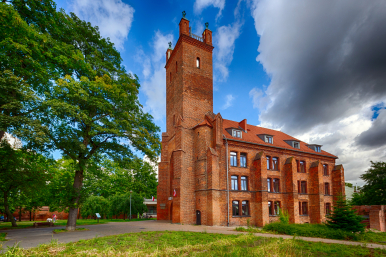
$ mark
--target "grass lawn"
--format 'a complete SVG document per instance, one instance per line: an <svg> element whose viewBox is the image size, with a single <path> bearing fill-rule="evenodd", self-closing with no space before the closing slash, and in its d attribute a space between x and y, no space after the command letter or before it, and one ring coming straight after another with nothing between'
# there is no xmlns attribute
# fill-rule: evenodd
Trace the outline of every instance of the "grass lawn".
<svg viewBox="0 0 386 257"><path fill-rule="evenodd" d="M279 222L276 222L265 225L263 229L256 228L252 227L247 228L239 227L235 229L238 231L256 233L270 233L292 235L310 237L315 237L332 239L356 241L369 243L386 244L386 232L380 232L378 233L369 231L362 234L356 233L347 232L342 230L332 229L322 224L283 224Z"/></svg>
<svg viewBox="0 0 386 257"><path fill-rule="evenodd" d="M297 256L295 257L304 256L386 256L386 250L376 249L370 249L357 246L352 246L329 244L306 242L301 240L289 239L285 240L280 238L267 238L257 237L251 234L229 235L194 232L170 231L165 231L161 232L146 232L125 234L103 237L99 237L88 240L81 240L75 243L59 244L54 241L49 244L40 246L35 248L23 249L16 247L9 248L7 252L8 256L206 256Z"/></svg>
<svg viewBox="0 0 386 257"><path fill-rule="evenodd" d="M12 226L11 222L1 222L0 225L0 230L5 229L16 229L32 227L34 222L45 222L43 221L20 221L22 222L17 222L18 227L12 227ZM93 225L98 224L98 220L90 219L80 219L78 220L77 221L77 225ZM101 219L100 221L99 219L99 224L105 224L109 222L131 222L129 221L131 220L115 219ZM54 226L66 226L67 222L67 220L57 220L57 221ZM144 219L132 219L131 221L142 221L146 219Z"/></svg>
<svg viewBox="0 0 386 257"><path fill-rule="evenodd" d="M0 241L6 241L5 236L6 238L7 233L0 233Z"/></svg>

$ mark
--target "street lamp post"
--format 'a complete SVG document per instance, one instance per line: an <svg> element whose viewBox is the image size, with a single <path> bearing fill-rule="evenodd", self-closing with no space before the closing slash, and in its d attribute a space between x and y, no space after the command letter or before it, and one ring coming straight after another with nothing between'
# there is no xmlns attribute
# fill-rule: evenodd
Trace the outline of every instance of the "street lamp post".
<svg viewBox="0 0 386 257"><path fill-rule="evenodd" d="M131 198L132 190L130 190L130 221L132 217L131 214Z"/></svg>

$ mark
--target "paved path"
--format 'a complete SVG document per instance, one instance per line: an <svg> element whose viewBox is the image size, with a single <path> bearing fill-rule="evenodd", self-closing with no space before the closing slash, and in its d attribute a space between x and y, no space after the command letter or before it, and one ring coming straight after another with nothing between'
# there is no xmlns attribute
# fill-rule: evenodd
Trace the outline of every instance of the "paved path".
<svg viewBox="0 0 386 257"><path fill-rule="evenodd" d="M18 241L21 248L29 248L38 246L39 244L48 243L53 239L57 239L61 243L73 242L82 239L89 239L99 237L133 232L150 231L163 231L167 230L172 231L186 231L214 233L229 234L241 234L238 232L234 231L235 227L209 226L202 226L186 225L172 224L168 222L152 220L147 221L127 222L112 222L107 224L78 226L90 229L87 231L79 231L75 232L54 234L52 233L53 229L59 229L65 227L56 227L36 228L9 230L0 230L0 232L4 232L8 233L6 238L10 241L1 242L3 245L3 249L6 250L8 246L12 246ZM307 241L339 244L352 245L359 245L370 248L379 248L386 249L386 245L370 244L371 243L365 244L357 242L337 240L305 237L297 237L297 239L301 239ZM257 233L255 233L256 236L292 239L294 236Z"/></svg>

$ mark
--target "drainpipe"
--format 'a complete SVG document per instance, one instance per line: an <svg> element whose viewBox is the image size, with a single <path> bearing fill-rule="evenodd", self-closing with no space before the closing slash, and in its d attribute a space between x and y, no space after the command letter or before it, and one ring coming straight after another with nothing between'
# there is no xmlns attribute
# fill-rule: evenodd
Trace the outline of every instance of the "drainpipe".
<svg viewBox="0 0 386 257"><path fill-rule="evenodd" d="M227 225L229 228L229 180L228 182L229 178L229 168L228 151L228 143L227 139L224 134L223 136L226 142L226 162L227 178Z"/></svg>

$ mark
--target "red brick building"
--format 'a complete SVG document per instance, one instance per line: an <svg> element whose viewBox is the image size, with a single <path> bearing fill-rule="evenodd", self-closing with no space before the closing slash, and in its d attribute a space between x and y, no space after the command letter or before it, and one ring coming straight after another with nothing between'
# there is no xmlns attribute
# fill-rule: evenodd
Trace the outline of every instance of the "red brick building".
<svg viewBox="0 0 386 257"><path fill-rule="evenodd" d="M331 210L334 195L344 194L344 170L342 165L335 165L336 156L321 150L321 145L309 145L282 132L247 124L246 118L240 122L222 119L222 115L213 113L213 94L212 33L207 27L201 37L190 33L189 21L183 16L179 24L179 39L174 49L168 48L166 54L166 101L167 131L162 134L162 151L159 166L159 176L157 212L157 220L170 220L174 223L213 225L246 225L248 219L252 225L262 226L267 223L278 220L278 213L280 209L288 210L291 222L300 223L319 223L325 220L325 214Z"/></svg>

